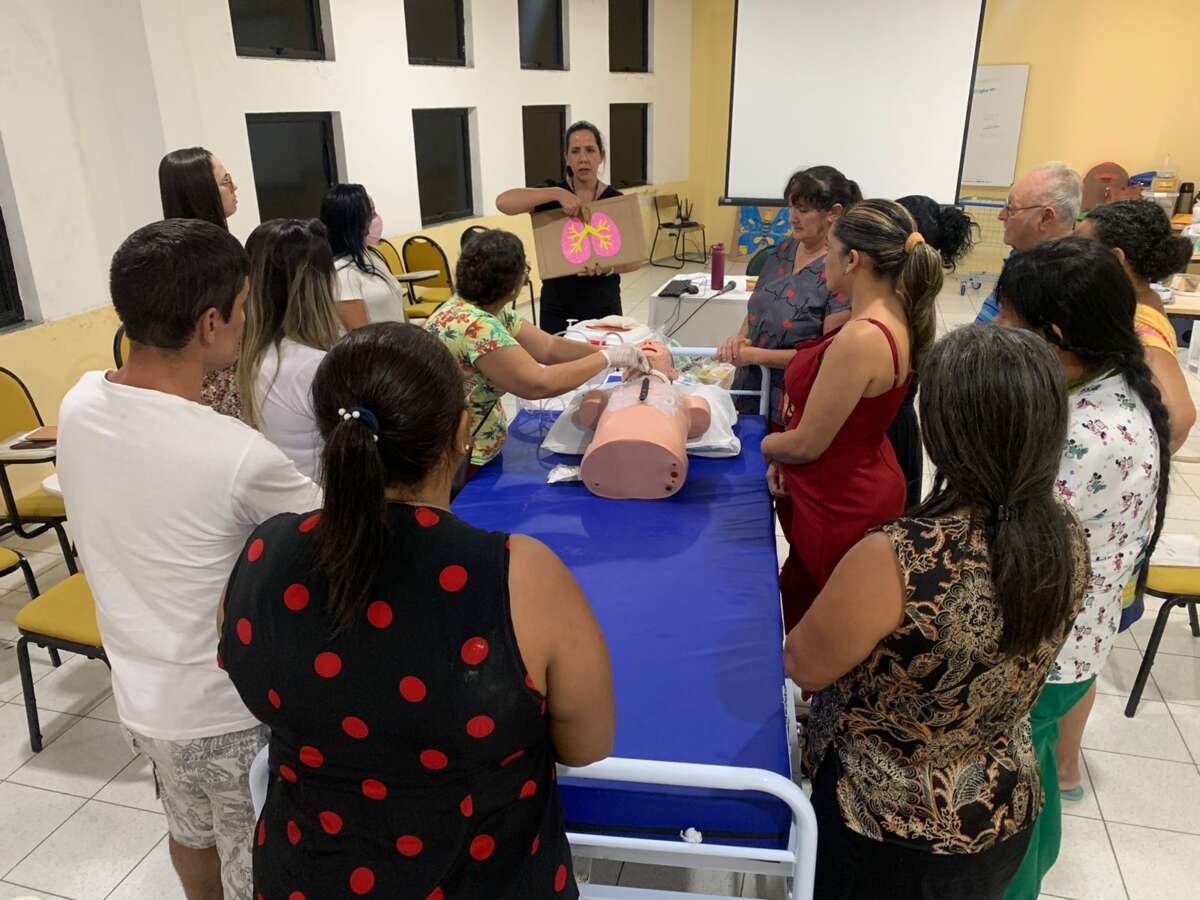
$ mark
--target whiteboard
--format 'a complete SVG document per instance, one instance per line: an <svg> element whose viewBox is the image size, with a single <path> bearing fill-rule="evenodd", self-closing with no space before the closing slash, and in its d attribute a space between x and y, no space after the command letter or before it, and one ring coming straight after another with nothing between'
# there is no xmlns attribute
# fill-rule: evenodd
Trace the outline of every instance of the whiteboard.
<svg viewBox="0 0 1200 900"><path fill-rule="evenodd" d="M980 65L977 70L968 127L968 135L962 177L963 184L1008 187L1014 182L1017 156L1029 70L1029 65Z"/></svg>

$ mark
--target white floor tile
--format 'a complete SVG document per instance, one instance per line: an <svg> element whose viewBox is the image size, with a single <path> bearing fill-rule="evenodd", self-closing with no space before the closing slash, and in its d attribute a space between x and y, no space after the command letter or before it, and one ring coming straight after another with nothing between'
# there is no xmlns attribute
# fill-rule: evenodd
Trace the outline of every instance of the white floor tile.
<svg viewBox="0 0 1200 900"><path fill-rule="evenodd" d="M170 859L167 839L164 837L108 897L107 900L144 900L149 897L158 900L185 900L183 889Z"/></svg>
<svg viewBox="0 0 1200 900"><path fill-rule="evenodd" d="M1165 654L1156 655L1152 670L1152 677L1159 689L1163 698L1169 702L1200 705L1200 657Z"/></svg>
<svg viewBox="0 0 1200 900"><path fill-rule="evenodd" d="M1096 819L1102 818L1095 791L1085 758L1080 766L1083 777L1084 796L1079 801L1062 801L1065 813L1080 817Z"/></svg>
<svg viewBox="0 0 1200 900"><path fill-rule="evenodd" d="M1084 756L1087 762L1102 814L1107 821L1200 834L1200 774L1194 764L1165 761L1085 749Z"/></svg>
<svg viewBox="0 0 1200 900"><path fill-rule="evenodd" d="M138 755L95 795L95 799L117 804L134 807L153 812L163 812L162 803L157 799L151 764L145 756Z"/></svg>
<svg viewBox="0 0 1200 900"><path fill-rule="evenodd" d="M1141 651L1115 648L1111 652L1107 661L1097 680L1097 692L1101 695L1108 694L1128 697L1142 660ZM1142 696L1143 700L1162 700L1152 674L1145 686Z"/></svg>
<svg viewBox="0 0 1200 900"><path fill-rule="evenodd" d="M147 812L90 801L6 876L11 881L81 900L99 900L106 897L165 835L165 817Z"/></svg>
<svg viewBox="0 0 1200 900"><path fill-rule="evenodd" d="M666 891L687 891L700 894L737 895L741 892L742 874L704 870L694 870L634 863L625 863L622 869L619 882L620 886Z"/></svg>
<svg viewBox="0 0 1200 900"><path fill-rule="evenodd" d="M20 704L0 703L0 777L7 778L35 755L30 748L25 709ZM41 731L43 736L44 754L72 726L80 721L77 717L51 712L41 712L39 716ZM0 808L0 828L3 824L4 814Z"/></svg>
<svg viewBox="0 0 1200 900"><path fill-rule="evenodd" d="M59 896L49 894L44 891L33 892L30 888L5 882L0 882L0 900L50 900Z"/></svg>
<svg viewBox="0 0 1200 900"><path fill-rule="evenodd" d="M1192 763L1192 758L1164 702L1146 700L1140 701L1135 718L1127 718L1124 714L1126 697L1098 694L1083 737L1084 748Z"/></svg>
<svg viewBox="0 0 1200 900"><path fill-rule="evenodd" d="M1170 712L1185 742L1191 753L1193 760L1200 763L1200 707L1181 704L1168 704Z"/></svg>
<svg viewBox="0 0 1200 900"><path fill-rule="evenodd" d="M19 701L23 697L15 645L0 649L0 701ZM30 647L30 664L35 684L51 672L53 668L45 651L40 648Z"/></svg>
<svg viewBox="0 0 1200 900"><path fill-rule="evenodd" d="M135 757L116 724L90 719L80 719L53 744L47 747L10 776L9 780L22 784L49 789L84 797L93 797Z"/></svg>
<svg viewBox="0 0 1200 900"><path fill-rule="evenodd" d="M72 815L84 803L82 799L10 783L0 783L0 808L4 815L3 826L0 830L0 873L7 872Z"/></svg>
<svg viewBox="0 0 1200 900"><path fill-rule="evenodd" d="M1103 821L1064 815L1062 823L1063 831L1062 847L1056 864L1043 879L1042 890L1049 895L1074 900L1125 900L1126 896L1117 863Z"/></svg>
<svg viewBox="0 0 1200 900"><path fill-rule="evenodd" d="M93 708L111 693L111 676L108 668L103 662L78 655L57 668L52 670L34 684L37 706L42 709L81 715ZM44 652L37 648L31 648L31 652Z"/></svg>
<svg viewBox="0 0 1200 900"><path fill-rule="evenodd" d="M1128 629L1120 633L1114 638L1113 646L1116 648L1127 649L1138 649L1138 645L1132 634L1132 629Z"/></svg>
<svg viewBox="0 0 1200 900"><path fill-rule="evenodd" d="M86 717L113 722L120 722L115 703L115 699L111 694L86 713Z"/></svg>
<svg viewBox="0 0 1200 900"><path fill-rule="evenodd" d="M23 552L29 563L40 591L44 591L66 577L65 561L61 553L49 552ZM19 569L0 577L0 590L18 592L27 598L27 586L23 575ZM5 536L5 546L10 546L14 549L19 549L9 543L9 536Z"/></svg>
<svg viewBox="0 0 1200 900"><path fill-rule="evenodd" d="M1195 656L1200 656L1200 639L1192 635L1186 608L1177 607L1171 610L1168 622L1159 644L1158 653ZM1124 634L1132 634L1139 649L1145 649L1148 645L1158 612L1151 614L1149 611Z"/></svg>
<svg viewBox="0 0 1200 900"><path fill-rule="evenodd" d="M1195 900L1200 889L1200 837L1119 824L1110 824L1109 830L1122 874L1131 900Z"/></svg>

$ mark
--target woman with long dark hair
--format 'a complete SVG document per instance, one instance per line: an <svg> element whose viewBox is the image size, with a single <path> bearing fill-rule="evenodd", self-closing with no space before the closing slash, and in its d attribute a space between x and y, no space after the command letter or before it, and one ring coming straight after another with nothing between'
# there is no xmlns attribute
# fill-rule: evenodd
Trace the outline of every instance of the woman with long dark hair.
<svg viewBox="0 0 1200 900"><path fill-rule="evenodd" d="M1054 490L1069 416L1065 377L1053 351L1029 333L970 325L942 338L922 361L921 417L926 447L936 470L934 489L924 503L858 542L842 559L807 615L787 636L784 661L790 678L814 693L804 755L820 832L815 894L823 900L950 898L998 900L1020 865L1041 807L1040 775L1028 718L1081 604L1089 572L1083 530Z"/></svg>
<svg viewBox="0 0 1200 900"><path fill-rule="evenodd" d="M943 267L947 273L952 272L971 249L978 227L961 208L954 206L943 206L928 196L910 195L896 201L913 216L917 229L931 246L941 254ZM923 477L923 455L921 434L915 407L919 378L914 376L903 404L888 431L888 436L896 453L899 464L905 476L907 488L907 507L920 503Z"/></svg>
<svg viewBox="0 0 1200 900"><path fill-rule="evenodd" d="M1036 897L1042 877L1056 860L1061 842L1060 798L1079 800L1083 795L1079 756L1083 731L1095 697L1096 680L1107 659L1121 620L1123 594L1131 582L1137 599L1144 593L1149 563L1165 520L1170 464L1168 416L1134 328L1136 299L1133 288L1115 255L1095 241L1069 237L1042 244L1008 260L996 287L1001 311L996 323L1033 331L1056 351L1068 381L1072 413L1055 487L1085 528L1092 571L1083 611L1076 620L1031 717L1035 744L1041 763L1047 806L1035 829L1027 857L1008 895L1013 900Z"/></svg>
<svg viewBox="0 0 1200 900"><path fill-rule="evenodd" d="M367 324L386 321L405 321L403 293L382 256L372 246L382 239L383 221L362 184L338 184L331 188L322 201L319 217L327 229L336 267L338 294L338 313L347 331Z"/></svg>
<svg viewBox="0 0 1200 900"><path fill-rule="evenodd" d="M228 230L227 218L237 211L237 187L231 175L217 157L201 146L171 151L160 160L158 172L159 186L164 219L175 218L200 219ZM206 374L202 385L201 402L219 412L237 418L241 417L241 406L235 364Z"/></svg>
<svg viewBox="0 0 1200 900"><path fill-rule="evenodd" d="M221 661L250 711L270 727L270 784L254 842L254 888L265 897L432 897L520 900L578 897L555 776L555 764L584 765L609 754L615 726L608 655L598 626L573 577L553 552L532 538L479 531L449 510L450 484L469 447L460 369L436 337L410 324L378 323L351 332L325 355L313 383L314 408L323 440L324 508L266 521L251 537L229 580L220 647Z"/></svg>
<svg viewBox="0 0 1200 900"><path fill-rule="evenodd" d="M905 506L905 481L886 433L908 390L909 381L935 338L935 300L942 283L941 256L922 238L906 209L887 199L858 202L838 218L830 237L825 269L830 290L850 297L851 321L822 339L799 346L785 374L785 431L767 436L762 443L772 493L791 500L792 516L784 526L791 549L780 576L785 626L790 629L805 613L844 554L869 530L901 514Z"/></svg>
<svg viewBox="0 0 1200 900"><path fill-rule="evenodd" d="M622 192L600 180L600 171L606 160L604 141L599 129L589 122L581 120L572 124L565 133L564 177L560 182L543 188L515 188L502 192L496 199L497 210L509 216L560 208L569 216L582 216L590 203L621 196ZM542 329L554 336L566 330L569 319L580 321L622 313L619 274L637 270L641 265L610 266L600 261L586 265L582 274L543 280L541 290Z"/></svg>
<svg viewBox="0 0 1200 900"><path fill-rule="evenodd" d="M246 320L238 366L239 388L245 422L258 429L287 455L304 475L315 479L322 445L313 408L311 385L320 362L342 334L333 296L335 281L333 262L325 228L319 220L277 219L259 225L249 237L246 246L250 259L250 290L245 309Z"/></svg>

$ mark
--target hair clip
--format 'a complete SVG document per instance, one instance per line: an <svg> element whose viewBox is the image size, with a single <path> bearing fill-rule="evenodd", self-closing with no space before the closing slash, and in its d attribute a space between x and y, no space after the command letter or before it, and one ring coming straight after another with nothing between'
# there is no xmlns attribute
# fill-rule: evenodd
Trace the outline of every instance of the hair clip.
<svg viewBox="0 0 1200 900"><path fill-rule="evenodd" d="M374 414L364 407L353 406L349 408L339 408L338 413L344 421L349 421L356 420L360 421L368 427L372 433L374 441L378 443L380 427L378 420Z"/></svg>

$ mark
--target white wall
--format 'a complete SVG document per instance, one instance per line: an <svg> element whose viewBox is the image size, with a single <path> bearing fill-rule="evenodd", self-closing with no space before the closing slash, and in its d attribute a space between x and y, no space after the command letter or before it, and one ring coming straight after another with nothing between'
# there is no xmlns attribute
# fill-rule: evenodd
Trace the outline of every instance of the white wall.
<svg viewBox="0 0 1200 900"><path fill-rule="evenodd" d="M0 162L0 199L17 255L28 254L21 289L29 318L57 318L106 303L105 275L108 258L125 233L159 216L156 163L166 149L203 144L219 156L238 182L240 207L230 229L243 240L259 221L244 117L247 112L330 111L339 113L343 176L366 185L386 222L386 233L420 230L411 108L465 106L475 110L476 186L480 215L493 214L495 195L524 181L520 106L565 103L569 119L589 118L607 134L609 102L651 103L650 180L662 183L688 178L691 26L691 0L653 0L651 75L609 74L607 0L565 0L569 72L522 71L519 64L516 0L469 0L471 67L409 67L402 0L329 0L334 62L237 58L226 0L3 0L0 8Z"/></svg>

